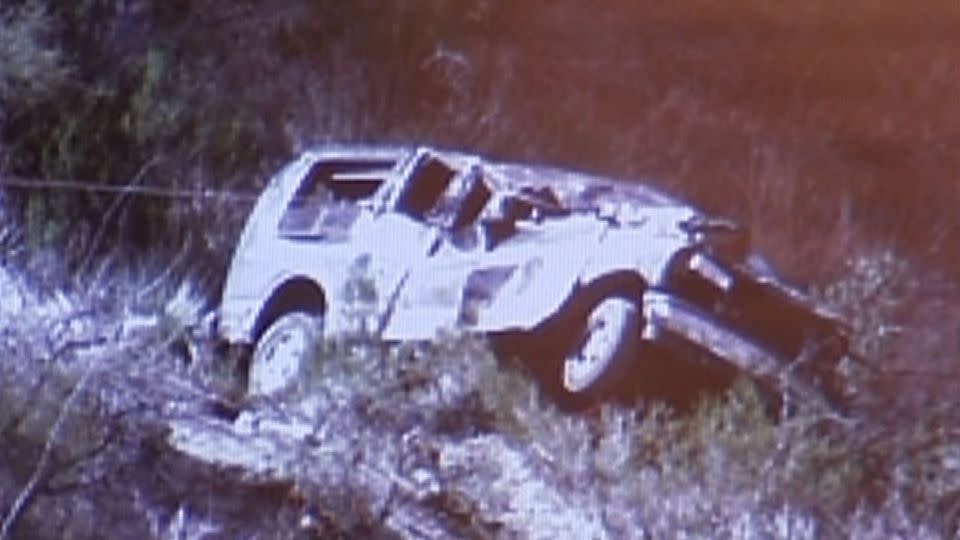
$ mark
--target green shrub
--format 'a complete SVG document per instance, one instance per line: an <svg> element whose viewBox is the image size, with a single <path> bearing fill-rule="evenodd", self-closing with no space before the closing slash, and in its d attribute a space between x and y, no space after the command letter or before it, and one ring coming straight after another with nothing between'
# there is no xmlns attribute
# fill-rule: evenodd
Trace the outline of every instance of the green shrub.
<svg viewBox="0 0 960 540"><path fill-rule="evenodd" d="M917 288L916 273L903 258L888 250L873 254L862 254L847 261L848 270L842 277L824 286L816 287L813 292L815 296L838 310L852 324L855 351L867 358L879 360L889 355L891 338L902 330L896 323L897 314Z"/></svg>

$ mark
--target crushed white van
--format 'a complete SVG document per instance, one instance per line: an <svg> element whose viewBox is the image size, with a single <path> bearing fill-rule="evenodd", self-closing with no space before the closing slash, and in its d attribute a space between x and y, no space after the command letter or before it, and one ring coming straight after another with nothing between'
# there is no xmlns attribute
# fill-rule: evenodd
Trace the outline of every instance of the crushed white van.
<svg viewBox="0 0 960 540"><path fill-rule="evenodd" d="M456 330L526 339L537 353L529 361L545 363L557 389L570 398L599 396L633 362L659 361L645 354L648 344L680 354L707 355L771 384L798 362L810 361L828 371L847 353L847 328L841 320L774 276L751 252L747 232L730 222L705 216L694 208L645 186L547 167L493 162L472 155L424 147L326 146L302 153L271 180L251 213L233 257L219 309L219 334L227 343L249 349L249 393L276 394L293 384L321 338L359 332L384 341L431 340L443 331Z"/></svg>

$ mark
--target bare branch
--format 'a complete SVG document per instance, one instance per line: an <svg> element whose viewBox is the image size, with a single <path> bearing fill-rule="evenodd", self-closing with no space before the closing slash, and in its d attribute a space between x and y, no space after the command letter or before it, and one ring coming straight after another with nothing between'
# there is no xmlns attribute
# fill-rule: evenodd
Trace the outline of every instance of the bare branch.
<svg viewBox="0 0 960 540"><path fill-rule="evenodd" d="M0 540L9 540L16 524L20 517L30 505L45 475L62 430L75 404L85 389L94 371L95 364L91 363L85 371L66 399L62 404L57 418L50 430L46 439L43 450L31 476L16 498L7 515L0 526Z"/></svg>

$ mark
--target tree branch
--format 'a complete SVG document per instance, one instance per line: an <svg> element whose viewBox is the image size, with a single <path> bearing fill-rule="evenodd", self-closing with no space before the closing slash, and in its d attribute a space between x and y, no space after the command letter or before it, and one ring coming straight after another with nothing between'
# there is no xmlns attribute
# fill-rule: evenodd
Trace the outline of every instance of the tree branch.
<svg viewBox="0 0 960 540"><path fill-rule="evenodd" d="M7 515L0 526L0 540L9 540L16 524L20 517L30 505L46 472L61 432L71 411L85 388L94 371L94 363L91 363L62 405L57 418L47 436L41 456L30 478L16 498Z"/></svg>

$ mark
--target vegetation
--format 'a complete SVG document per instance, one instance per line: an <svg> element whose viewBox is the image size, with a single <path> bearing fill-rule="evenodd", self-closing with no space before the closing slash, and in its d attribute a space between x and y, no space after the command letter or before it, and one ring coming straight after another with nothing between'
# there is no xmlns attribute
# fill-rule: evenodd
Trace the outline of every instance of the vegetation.
<svg viewBox="0 0 960 540"><path fill-rule="evenodd" d="M522 365L497 360L481 340L452 334L434 343L385 347L362 336L323 343L310 373L287 399L279 418L301 418L322 442L295 443L297 427L281 442L298 456L293 474L299 495L282 497L225 482L222 472L209 478L155 455L166 451L163 423L208 409L208 389L228 375L208 364L203 326L204 300L176 278L128 275L109 284L88 282L85 292L36 294L16 273L0 274L0 289L7 297L0 314L7 323L0 353L0 430L6 443L0 452L3 462L16 465L10 477L0 475L0 502L7 503L32 484L35 492L19 521L44 538L68 526L80 539L105 533L85 509L106 503L115 510L111 530L131 535L174 538L192 531L234 531L297 538L305 521L322 537L389 537L385 520L391 513L352 491L358 479L317 492L311 485L317 456L335 454L337 465L323 477L336 478L354 455L425 492L429 508L463 536L495 536L520 516L535 528L550 526L550 520L524 509L522 502L500 508L494 486L543 489L571 504L572 516L604 515L601 527L615 537L757 538L949 538L960 524L957 422L953 403L913 408L890 401L868 371L850 374L858 400L850 416L843 419L803 405L787 419L775 421L749 381L742 380L723 393L705 396L692 411L681 413L660 402L608 403L579 416L559 411L542 393ZM456 457L478 446L486 461L458 470ZM228 508L253 504L274 518L268 522ZM536 476L517 474L509 452L517 453ZM210 505L211 496L234 502ZM261 405L249 402L243 410L256 411ZM157 477L176 476L157 485Z"/></svg>
<svg viewBox="0 0 960 540"><path fill-rule="evenodd" d="M110 358L156 376L158 365L184 379L225 377L177 359L200 356L191 333L198 316L192 290L215 291L247 204L227 197L161 198L97 192L87 187L147 186L172 190L255 193L278 164L303 146L330 140L430 143L475 150L503 159L538 161L627 178L643 178L704 207L751 224L758 250L852 320L863 361L845 366L856 405L844 422L804 409L785 422L772 422L746 381L683 415L658 402L607 406L582 416L561 415L518 370L499 367L482 343L456 336L425 349L412 346L387 351L365 342L328 344L304 395L319 395L330 403L358 402L388 426L415 420L439 436L465 438L493 432L541 457L567 486L580 486L623 518L607 524L614 533L641 530L657 537L930 538L955 536L960 528L960 441L954 413L959 317L955 276L959 156L954 151L960 47L955 2L935 2L913 11L892 0L770 3L744 0L721 6L697 0L679 5L642 1L598 12L573 1L308 2L281 0L265 6L221 1L11 0L0 5L0 177L73 181L78 190L8 188L0 202L0 291L5 297L0 319L3 363L0 370L0 462L18 464L14 483L0 470L0 503L9 503L3 486L23 486L65 399L83 381L76 353L53 354L66 342L101 339L85 332L98 325L117 330ZM60 487L102 479L109 457L78 470L71 458L118 434L84 429L111 413L99 390L82 395L57 438L49 483ZM144 317L148 338L129 341L130 313ZM175 535L180 522L153 517L152 535ZM150 366L123 346L155 351L164 361ZM10 358L38 360L43 369L29 375ZM7 288L39 290L14 303ZM12 267L32 281L3 280ZM40 339L29 326L61 332Z"/></svg>
<svg viewBox="0 0 960 540"><path fill-rule="evenodd" d="M326 140L425 141L486 152L499 158L541 161L625 177L647 178L712 210L753 224L762 250L801 278L834 278L851 252L883 245L928 263L957 260L954 244L957 160L949 146L957 114L953 76L960 61L953 52L955 7L948 1L906 14L893 2L794 2L774 10L761 2L744 0L720 10L697 1L667 8L648 2L596 13L570 1L516 4L489 0L422 2L357 2L342 6L286 0L265 9L214 0L187 3L84 1L67 6L42 0L16 0L5 4L0 100L4 105L2 140L4 172L27 177L185 188L256 190L275 166L298 147ZM191 204L128 198L112 216L109 231L137 249L156 248L213 217L226 236L197 242L221 253L230 246L238 212L227 201L199 200ZM30 197L31 234L44 242L62 238L66 223L85 223L90 237L115 198L81 192Z"/></svg>

